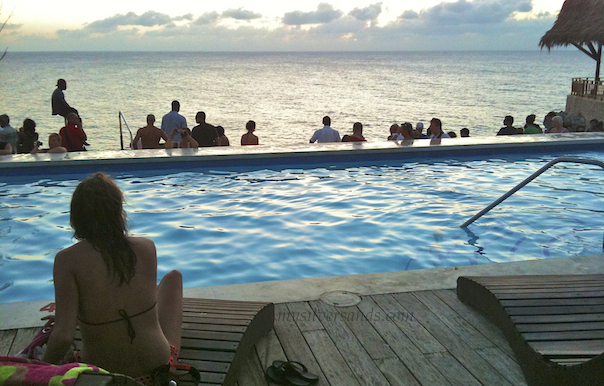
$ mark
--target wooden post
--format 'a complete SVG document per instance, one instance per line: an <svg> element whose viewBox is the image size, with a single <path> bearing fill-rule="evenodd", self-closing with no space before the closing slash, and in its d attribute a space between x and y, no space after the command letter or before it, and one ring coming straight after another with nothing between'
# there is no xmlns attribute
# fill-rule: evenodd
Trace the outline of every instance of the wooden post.
<svg viewBox="0 0 604 386"><path fill-rule="evenodd" d="M596 97L598 94L598 88L600 80L600 70L602 55L602 43L599 43L599 46L597 54L597 60L596 58L597 63L595 79L595 91Z"/></svg>

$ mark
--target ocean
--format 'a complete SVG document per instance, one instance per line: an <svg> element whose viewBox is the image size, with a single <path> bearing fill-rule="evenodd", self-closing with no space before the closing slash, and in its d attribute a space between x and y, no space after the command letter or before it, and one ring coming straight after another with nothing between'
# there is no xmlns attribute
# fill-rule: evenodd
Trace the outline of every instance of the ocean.
<svg viewBox="0 0 604 386"><path fill-rule="evenodd" d="M322 127L322 116L330 115L333 126L342 135L351 133L353 122L362 122L367 141L385 141L392 123L423 122L427 127L431 117L442 119L444 131L456 131L468 127L472 136L493 136L502 125L504 115L515 116L515 126L522 126L527 115L536 113L539 124L547 112L564 110L573 77L593 77L595 62L577 50L557 51L487 52L309 52L290 53L124 52L10 52L0 63L0 112L10 115L12 127L19 128L25 118L35 119L41 139L46 147L48 135L64 126L62 117L51 115L50 100L58 78L66 78L68 87L65 93L68 103L79 110L90 143L89 150L120 150L119 111L123 114L133 134L144 125L147 114L155 114L160 125L162 116L169 112L172 99L181 101L181 111L192 129L196 111L206 111L208 123L223 126L232 145L238 146L248 120L255 120L260 144L284 146L307 143L315 130ZM130 136L124 125L124 143L128 143Z"/></svg>

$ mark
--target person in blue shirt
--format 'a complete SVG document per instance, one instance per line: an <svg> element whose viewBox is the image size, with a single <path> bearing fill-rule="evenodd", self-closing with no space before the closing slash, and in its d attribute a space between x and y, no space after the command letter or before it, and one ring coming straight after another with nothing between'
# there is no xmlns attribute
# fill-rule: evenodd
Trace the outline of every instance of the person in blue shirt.
<svg viewBox="0 0 604 386"><path fill-rule="evenodd" d="M174 129L182 129L187 128L187 123L185 117L179 114L180 107L180 103L178 101L174 100L171 105L172 109L169 113L163 116L161 125L161 129L169 136L171 135ZM172 143L174 147L177 147L181 139L180 134L176 134L172 139Z"/></svg>

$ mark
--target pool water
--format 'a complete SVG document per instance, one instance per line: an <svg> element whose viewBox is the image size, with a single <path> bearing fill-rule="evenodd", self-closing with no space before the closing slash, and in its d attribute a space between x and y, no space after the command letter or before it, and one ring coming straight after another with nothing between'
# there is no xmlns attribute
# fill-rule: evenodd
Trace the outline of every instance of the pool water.
<svg viewBox="0 0 604 386"><path fill-rule="evenodd" d="M549 161L559 156L578 156L569 152L553 156L515 156L484 159L470 157L409 159L368 166L361 163L345 166L337 163L311 166L267 167L261 170L239 168L141 171L127 170L112 175L125 193L131 235L151 237L157 245L160 277L171 269L180 269L187 287L193 287L312 277L409 270L584 255L602 253L603 225L603 170L592 165L560 164L544 174L466 229L458 226ZM74 242L69 224L70 195L84 175L54 175L48 178L9 177L0 182L0 302L53 299L52 266L55 253ZM581 156L604 160L603 152L582 152Z"/></svg>

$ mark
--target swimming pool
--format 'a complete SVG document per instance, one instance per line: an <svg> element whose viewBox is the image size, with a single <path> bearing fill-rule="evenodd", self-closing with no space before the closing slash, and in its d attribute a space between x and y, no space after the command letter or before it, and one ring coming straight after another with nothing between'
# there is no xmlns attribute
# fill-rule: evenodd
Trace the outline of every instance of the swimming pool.
<svg viewBox="0 0 604 386"><path fill-rule="evenodd" d="M562 164L552 169L465 230L458 228L460 224L552 159L561 156L581 156L604 160L604 152L583 150L552 153L479 156L411 157L399 160L343 162L336 160L309 165L288 162L283 165L207 167L197 164L189 167L145 169L116 168L111 174L125 193L132 235L151 237L157 245L160 276L172 269L181 269L187 287L441 267L602 253L602 193L603 170L593 166ZM55 253L73 242L69 221L70 197L79 180L88 175L87 171L50 175L46 178L25 173L4 178L0 185L0 302L53 299L52 266Z"/></svg>

